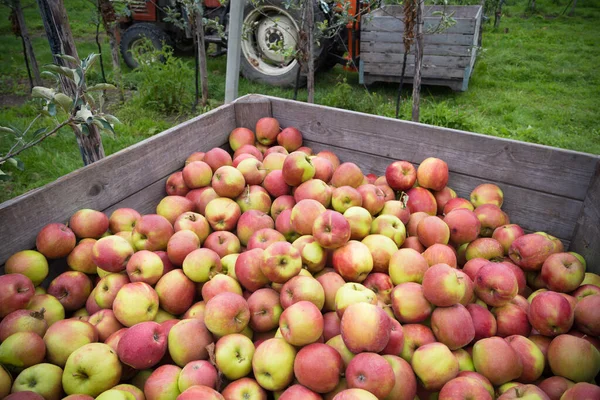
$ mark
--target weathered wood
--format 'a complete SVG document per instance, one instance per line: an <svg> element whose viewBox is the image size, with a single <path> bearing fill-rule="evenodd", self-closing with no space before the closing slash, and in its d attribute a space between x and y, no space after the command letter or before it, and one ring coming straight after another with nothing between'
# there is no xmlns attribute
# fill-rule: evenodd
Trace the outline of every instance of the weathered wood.
<svg viewBox="0 0 600 400"><path fill-rule="evenodd" d="M296 126L307 140L334 146L358 149L364 153L417 162L431 156L444 159L452 171L479 178L508 183L522 187L579 200L584 200L590 180L594 173L599 156L582 153L451 129L431 126L316 105L308 105L288 100L272 98L272 115L279 120L282 126Z"/></svg>
<svg viewBox="0 0 600 400"><path fill-rule="evenodd" d="M464 78L465 72L465 68L457 68L441 66L423 65L422 71L423 77L443 79L448 78ZM402 69L402 63L397 64L389 63L378 63L364 62L364 73L374 72L378 75L393 75L399 77ZM415 63L407 63L406 76L413 76L414 73Z"/></svg>
<svg viewBox="0 0 600 400"><path fill-rule="evenodd" d="M464 68L470 65L472 57L468 56L461 57L453 56L424 55L423 60L424 65L449 67L456 68ZM367 63L400 63L402 66L403 58L403 54L397 53L361 52L361 60ZM407 56L407 66L414 64L415 56L411 54Z"/></svg>
<svg viewBox="0 0 600 400"><path fill-rule="evenodd" d="M424 35L424 41L425 45L434 44L463 45L472 45L474 40L474 34L449 34L441 33L443 34ZM389 32L385 32L363 31L361 34L361 41L367 42L368 41L377 42L398 43L402 43L402 37L397 35L393 35Z"/></svg>
<svg viewBox="0 0 600 400"><path fill-rule="evenodd" d="M182 168L177 168L174 170L169 172L166 176L119 201L103 210L107 216L111 216L112 212L119 208L130 208L134 209L143 215L156 213L156 207L162 198L166 196L166 189L165 187L167 178L174 172Z"/></svg>
<svg viewBox="0 0 600 400"><path fill-rule="evenodd" d="M577 252L584 256L587 262L588 271L600 274L600 161L598 161L595 176L593 177L588 190L581 213L577 219L576 226L572 241L572 250Z"/></svg>
<svg viewBox="0 0 600 400"><path fill-rule="evenodd" d="M453 78L455 79L432 79L424 77L422 80L422 85L445 86L455 91L464 91L463 86L463 79ZM379 75L372 73L364 73L361 83L368 85L378 82L400 82L400 76L390 75ZM412 77L405 77L405 84L412 84Z"/></svg>
<svg viewBox="0 0 600 400"><path fill-rule="evenodd" d="M470 56L474 50L474 46L468 45L455 45L457 46L450 45L433 45L427 45L424 50L424 55L453 56ZM382 53L399 54L403 54L404 47L401 42L394 43L378 42L361 42L361 58L363 53L374 53L378 52ZM414 46L411 50L410 54L414 54Z"/></svg>
<svg viewBox="0 0 600 400"><path fill-rule="evenodd" d="M564 240L569 240L575 226L575 221L583 203L577 200L569 199L520 187L505 183L498 182L505 195L505 204L501 207L511 217L511 223L516 223L530 231L545 231ZM391 158L363 153L363 152L316 142L308 140L304 143L315 151L328 150L332 151L343 161L350 161L356 163L365 174L372 173L379 175L383 175L387 166L395 160ZM472 190L479 184L491 181L459 173L451 172L448 186L455 190L460 197L468 198ZM416 167L419 163L414 163Z"/></svg>
<svg viewBox="0 0 600 400"><path fill-rule="evenodd" d="M248 95L243 97L243 101L236 102L234 106L235 108L235 120L238 127L244 127L254 131L258 120L263 117L267 117L271 116L271 100L259 95Z"/></svg>
<svg viewBox="0 0 600 400"><path fill-rule="evenodd" d="M476 5L472 6L439 5L438 5L432 5L424 7L424 17L434 17L433 13L439 12L443 12L449 15L456 19L463 18L471 18L477 15L477 11L481 10L481 6ZM403 5L386 5L386 6L375 9L369 13L369 16L376 17L392 16L401 19L403 14Z"/></svg>
<svg viewBox="0 0 600 400"><path fill-rule="evenodd" d="M103 210L136 193L182 167L186 157L194 151L208 150L226 143L229 134L235 127L235 111L233 105L226 105L177 126L81 169L60 178L46 186L0 204L0 219L2 227L0 231L0 265L16 251L34 247L36 234L45 225L51 222L67 222L70 216L79 209L84 208Z"/></svg>
<svg viewBox="0 0 600 400"><path fill-rule="evenodd" d="M424 34L423 19L424 0L416 0L416 38L415 42L416 46L414 73L413 78L412 109L412 121L419 122L420 114L420 97L422 76L427 73L423 65ZM443 77L448 74L449 69L447 69L442 76Z"/></svg>
<svg viewBox="0 0 600 400"><path fill-rule="evenodd" d="M361 29L364 31L373 31L395 33L404 31L404 24L402 20L396 17L390 16L382 16L380 17L374 17L365 20L362 24ZM442 30L441 33L473 34L475 29L476 21L472 18L466 19L457 19L455 24ZM438 32L441 28L441 17L428 17L424 19L424 27L423 29L426 34L429 33Z"/></svg>

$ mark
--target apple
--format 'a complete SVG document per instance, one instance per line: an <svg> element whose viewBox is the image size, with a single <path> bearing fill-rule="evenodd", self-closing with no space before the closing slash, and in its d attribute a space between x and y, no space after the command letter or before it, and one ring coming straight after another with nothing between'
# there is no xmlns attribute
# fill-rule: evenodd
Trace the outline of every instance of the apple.
<svg viewBox="0 0 600 400"><path fill-rule="evenodd" d="M409 161L395 161L387 166L385 173L385 178L388 185L393 189L399 191L406 191L414 186L417 179L417 172L414 166Z"/></svg>
<svg viewBox="0 0 600 400"><path fill-rule="evenodd" d="M504 338L516 352L520 358L523 368L522 375L518 378L519 382L526 383L531 383L536 382L538 378L540 378L544 370L545 364L545 359L544 355L534 342L523 336L519 335L514 335Z"/></svg>
<svg viewBox="0 0 600 400"><path fill-rule="evenodd" d="M490 262L481 267L477 273L474 281L475 287L475 292L480 299L490 306L498 307L506 304L516 296L518 292L518 283L515 275L509 267L501 263L496 263Z"/></svg>
<svg viewBox="0 0 600 400"><path fill-rule="evenodd" d="M209 354L206 347L213 343L214 339L204 323L201 319L194 318L190 319L183 319L174 324L168 333L168 341L167 339L168 352L174 363L181 367L185 367L189 363L196 360L205 360L209 358Z"/></svg>
<svg viewBox="0 0 600 400"><path fill-rule="evenodd" d="M286 156L285 160L282 167L282 175L286 184L290 186L298 186L302 183L307 181L313 178L315 174L315 168L310 157L305 153L299 151L295 151Z"/></svg>
<svg viewBox="0 0 600 400"><path fill-rule="evenodd" d="M240 252L241 245L239 239L232 233L228 231L217 231L210 234L207 238L203 245L204 248L210 249L214 251L222 258L229 254L235 254Z"/></svg>
<svg viewBox="0 0 600 400"><path fill-rule="evenodd" d="M391 321L387 314L380 308L375 305L363 302L349 305L341 318L341 334L347 348L354 353L367 352L372 352L379 353L386 347L389 341L392 326Z"/></svg>
<svg viewBox="0 0 600 400"><path fill-rule="evenodd" d="M216 368L209 362L205 360L195 360L197 361L192 361L185 365L181 371L178 378L178 389L182 392L194 385L202 385L215 389L217 384L218 374Z"/></svg>
<svg viewBox="0 0 600 400"><path fill-rule="evenodd" d="M373 220L371 214L367 210L362 207L352 206L346 210L343 214L347 221L349 222L351 230L351 240L361 240L371 233L372 222Z"/></svg>
<svg viewBox="0 0 600 400"><path fill-rule="evenodd" d="M394 315L401 323L417 323L425 321L432 314L434 307L425 297L423 293L423 288L420 284L412 282L405 282L397 285L391 292L391 303Z"/></svg>
<svg viewBox="0 0 600 400"><path fill-rule="evenodd" d="M497 185L489 183L484 183L486 184L481 184L474 189L473 190L470 195L470 200L474 207L478 207L485 204L491 204L501 208L504 196L502 191Z"/></svg>
<svg viewBox="0 0 600 400"><path fill-rule="evenodd" d="M364 281L373 268L373 258L369 249L365 244L351 239L350 241L333 251L332 262L335 271L343 277L347 281L360 282Z"/></svg>
<svg viewBox="0 0 600 400"><path fill-rule="evenodd" d="M537 386L545 392L548 397L552 400L560 400L561 396L570 388L574 386L575 384L567 379L559 376L552 376L541 381Z"/></svg>
<svg viewBox="0 0 600 400"><path fill-rule="evenodd" d="M580 382L569 388L562 394L561 400L567 400L590 399L595 399L600 397L600 387L596 385L590 383L584 382Z"/></svg>
<svg viewBox="0 0 600 400"><path fill-rule="evenodd" d="M597 337L600 336L600 294L596 294L580 298L574 310L574 321L577 328L585 334ZM591 285L589 286L596 287Z"/></svg>
<svg viewBox="0 0 600 400"><path fill-rule="evenodd" d="M80 209L72 215L69 221L69 226L78 239L89 238L99 239L102 235L106 233L109 228L109 218L102 212L91 209Z"/></svg>
<svg viewBox="0 0 600 400"><path fill-rule="evenodd" d="M261 186L257 185L248 185L235 200L240 207L241 212L245 212L251 210L258 210L266 213L270 211L272 203L270 196L267 190Z"/></svg>
<svg viewBox="0 0 600 400"><path fill-rule="evenodd" d="M210 165L211 169L215 171L220 167L226 165L232 165L232 158L230 154L225 150L219 147L215 147L205 153L204 158L200 161L203 161Z"/></svg>
<svg viewBox="0 0 600 400"><path fill-rule="evenodd" d="M271 154L265 155L263 162L263 166L269 171L280 170L278 171L282 172L284 162L288 154L277 152L272 152ZM283 180L283 173L280 178Z"/></svg>
<svg viewBox="0 0 600 400"><path fill-rule="evenodd" d="M574 312L572 307L568 300L560 294L552 291L548 291L536 295L531 302L528 312L529 321L535 330L544 335L552 337L568 332L572 327L574 320Z"/></svg>
<svg viewBox="0 0 600 400"><path fill-rule="evenodd" d="M123 326L116 318L113 311L108 309L100 310L88 317L87 321L95 327L98 333L98 340L103 342L111 335L117 331L123 328Z"/></svg>
<svg viewBox="0 0 600 400"><path fill-rule="evenodd" d="M334 170L334 166L328 159L321 157L316 156L312 156L311 159L313 164L315 168L315 174L313 178L321 180L325 182L330 182L333 175Z"/></svg>
<svg viewBox="0 0 600 400"><path fill-rule="evenodd" d="M0 344L0 363L10 369L18 369L27 368L31 366L42 362L46 353L46 348L45 343L39 335L33 332L24 331L26 332L17 332L11 335Z"/></svg>
<svg viewBox="0 0 600 400"><path fill-rule="evenodd" d="M324 326L323 317L319 309L312 303L308 301L302 301L293 304L283 311L280 317L279 325L282 336L287 342L295 346L301 346L316 342L322 335Z"/></svg>
<svg viewBox="0 0 600 400"><path fill-rule="evenodd" d="M351 230L350 225L341 213L331 210L327 210L316 218L313 224L312 233L313 236L322 247L330 249L336 249L347 243L351 235Z"/></svg>
<svg viewBox="0 0 600 400"><path fill-rule="evenodd" d="M35 333L42 337L43 337L48 328L48 324L44 318L45 310L35 311L31 311L22 309L13 311L0 321L0 342L1 342L14 333L27 331Z"/></svg>
<svg viewBox="0 0 600 400"><path fill-rule="evenodd" d="M446 223L440 218L436 216L427 216L420 221L417 227L417 235L420 241L425 247L429 247L437 243L448 244L450 237L450 229Z"/></svg>
<svg viewBox="0 0 600 400"><path fill-rule="evenodd" d="M281 290L280 300L281 306L285 309L294 304L300 301L310 301L321 310L323 307L325 300L325 294L322 286L315 278L307 276L298 275L287 281L283 286Z"/></svg>
<svg viewBox="0 0 600 400"><path fill-rule="evenodd" d="M26 307L27 310L41 312L42 308L44 309L43 318L47 322L49 327L58 321L64 319L65 315L65 311L62 305L55 297L48 294L37 294L30 298ZM5 301L0 295L0 299L4 302ZM0 282L2 279L0 276Z"/></svg>
<svg viewBox="0 0 600 400"><path fill-rule="evenodd" d="M252 362L252 367L255 378L262 388L272 391L282 390L288 386L292 381L294 377L294 363L296 355L296 349L282 338L273 338L265 341L256 348Z"/></svg>
<svg viewBox="0 0 600 400"><path fill-rule="evenodd" d="M67 257L67 265L73 270L82 272L88 274L95 274L97 271L97 267L94 263L92 257L93 246L97 241L93 239L84 239L78 243Z"/></svg>
<svg viewBox="0 0 600 400"><path fill-rule="evenodd" d="M295 204L292 209L290 218L291 226L299 235L309 235L313 233L314 222L326 209L322 204L315 200L311 199L303 199Z"/></svg>
<svg viewBox="0 0 600 400"><path fill-rule="evenodd" d="M59 275L52 281L48 287L48 294L49 294L57 298L62 304L66 311L74 311L84 306L89 295L90 295L92 288L92 282L86 274L78 271L68 271Z"/></svg>
<svg viewBox="0 0 600 400"><path fill-rule="evenodd" d="M270 211L270 216L274 221L280 213L287 209L292 209L296 202L293 196L289 195L285 195L277 197L273 200Z"/></svg>
<svg viewBox="0 0 600 400"><path fill-rule="evenodd" d="M541 274L541 278L546 284L549 290L566 293L571 292L579 287L584 278L585 272L585 267L577 257L568 253L562 252L552 254L546 258L542 265Z"/></svg>
<svg viewBox="0 0 600 400"><path fill-rule="evenodd" d="M473 349L473 360L476 371L486 377L490 382L496 386L502 385L521 376L523 369L523 365L518 353L512 348L508 342L498 336L481 339L474 344Z"/></svg>
<svg viewBox="0 0 600 400"><path fill-rule="evenodd" d="M334 187L349 186L356 188L362 184L364 179L364 175L360 169L357 165L351 162L346 162L342 164L335 168L333 175L331 179L331 183Z"/></svg>
<svg viewBox="0 0 600 400"><path fill-rule="evenodd" d="M241 296L237 294L228 292L224 292L214 297L207 302L204 314L204 321L209 331L218 336L223 336L233 333L240 333L248 325L250 318L250 311L246 300Z"/></svg>
<svg viewBox="0 0 600 400"><path fill-rule="evenodd" d="M124 284L130 283L129 276L118 273L112 273L100 279L94 290L94 300L99 307L105 309L110 309L118 292ZM163 262L159 259L161 267ZM158 258L159 257L151 253L152 254Z"/></svg>
<svg viewBox="0 0 600 400"><path fill-rule="evenodd" d="M427 262L420 253L410 248L403 248L395 252L391 257L389 261L389 275L394 285L398 285L402 283L413 282L421 284L423 277L429 266Z"/></svg>
<svg viewBox="0 0 600 400"><path fill-rule="evenodd" d="M385 273L378 272L374 272L369 274L363 283L364 286L370 289L375 292L380 302L388 306L391 302L391 293L394 286L389 276Z"/></svg>
<svg viewBox="0 0 600 400"><path fill-rule="evenodd" d="M169 221L163 216L156 214L147 214L140 218L133 229L132 239L136 250L147 250L151 251L166 250L168 241L174 232L173 227Z"/></svg>
<svg viewBox="0 0 600 400"><path fill-rule="evenodd" d="M37 251L41 253L48 259L56 259L65 257L72 251L76 244L76 237L73 231L65 225L60 223L52 223L43 227L38 234L36 238L36 245Z"/></svg>
<svg viewBox="0 0 600 400"><path fill-rule="evenodd" d="M351 207L362 207L362 196L360 192L356 189L350 186L342 186L333 189L331 197L331 204L333 209L338 212L343 213Z"/></svg>
<svg viewBox="0 0 600 400"><path fill-rule="evenodd" d="M428 214L433 216L437 214L437 206L435 198L430 191L423 187L413 187L406 192L408 197L407 206L411 214L419 212L424 212Z"/></svg>
<svg viewBox="0 0 600 400"><path fill-rule="evenodd" d="M319 201L326 208L331 205L332 195L333 189L322 180L314 178L315 179L310 179L300 184L294 191L294 198L296 202L298 202L304 199L311 199Z"/></svg>
<svg viewBox="0 0 600 400"><path fill-rule="evenodd" d="M145 250L140 250L132 255L126 266L127 275L131 282L144 282L150 285L155 285L163 274L164 266L162 261L158 254Z"/></svg>
<svg viewBox="0 0 600 400"><path fill-rule="evenodd" d="M254 248L240 254L235 263L235 270L236 276L242 286L248 291L253 292L265 287L270 281L263 273L261 267L264 256L263 257L264 250L260 248Z"/></svg>
<svg viewBox="0 0 600 400"><path fill-rule="evenodd" d="M508 254L512 261L519 266L525 271L537 271L541 270L543 263L551 254L555 253L555 246L552 240L545 236L533 233L534 234L526 234L515 239L510 246Z"/></svg>
<svg viewBox="0 0 600 400"><path fill-rule="evenodd" d="M496 240L491 238L481 237L476 239L469 243L466 249L465 256L467 261L468 261L474 258L484 258L489 260L502 258L504 254L504 250L501 244Z"/></svg>
<svg viewBox="0 0 600 400"><path fill-rule="evenodd" d="M431 315L431 328L438 341L444 344L451 350L456 350L465 346L471 342L475 336L475 330L472 318L468 310L462 304L456 304L449 307L439 307L435 309Z"/></svg>
<svg viewBox="0 0 600 400"><path fill-rule="evenodd" d="M213 188L209 186L198 189L193 189L185 196L194 203L194 207L193 211L202 215L204 215L206 206L210 201L214 199L219 197ZM180 215L178 218L182 217Z"/></svg>
<svg viewBox="0 0 600 400"><path fill-rule="evenodd" d="M302 266L307 270L313 274L322 271L325 267L327 260L327 253L312 235L304 235L295 240L292 244L300 253L302 261Z"/></svg>
<svg viewBox="0 0 600 400"><path fill-rule="evenodd" d="M18 273L12 273L0 276L0 318L3 318L12 312L17 310L26 308L32 298L35 295L34 290L34 286L31 280L25 275Z"/></svg>
<svg viewBox="0 0 600 400"><path fill-rule="evenodd" d="M299 273L302 268L302 260L299 251L288 242L279 241L270 245L263 251L263 259L260 268L266 278L273 282L280 283L284 283Z"/></svg>
<svg viewBox="0 0 600 400"><path fill-rule="evenodd" d="M523 230L519 225L515 224L508 224L497 227L492 234L492 238L498 241L503 247L507 256L511 245L515 239L524 235L525 234Z"/></svg>
<svg viewBox="0 0 600 400"><path fill-rule="evenodd" d="M123 325L129 327L141 322L149 321L153 321L158 311L159 299L157 292L149 285L143 282L136 282L124 285L119 291L113 303L113 310L116 317Z"/></svg>
<svg viewBox="0 0 600 400"><path fill-rule="evenodd" d="M345 283L340 287L338 289L335 294L335 310L341 320L347 307L353 304L363 302L377 305L377 297L375 293L361 284L349 282L350 283Z"/></svg>
<svg viewBox="0 0 600 400"><path fill-rule="evenodd" d="M395 376L394 371L390 365L383 356L373 353L365 352L357 355L350 361L345 374L347 382L349 388L354 388L366 390L376 396L376 398L383 399L391 392L395 385Z"/></svg>
<svg viewBox="0 0 600 400"><path fill-rule="evenodd" d="M335 272L327 272L315 278L321 285L324 291L325 299L323 309L324 312L329 311L336 311L336 305L335 301L337 292L345 283L344 279L340 275ZM376 297L374 292L370 291L374 296L370 301L376 301ZM364 289L368 289L361 285Z"/></svg>
<svg viewBox="0 0 600 400"><path fill-rule="evenodd" d="M132 231L134 228L137 222L141 217L140 213L133 209L129 208L119 208L112 212L109 218L109 231L115 234L121 231Z"/></svg>
<svg viewBox="0 0 600 400"><path fill-rule="evenodd" d="M73 352L69 357L65 366L62 381L63 388L66 394L86 394L95 397L101 393L117 385L120 379L122 370L121 365L116 353L108 345L101 343L91 343L83 346Z"/></svg>
<svg viewBox="0 0 600 400"><path fill-rule="evenodd" d="M523 308L512 302L511 302L499 307L494 307L491 311L496 318L497 326L497 335L501 337L507 337L513 335L517 335L528 336L531 331L531 326L528 319L528 306Z"/></svg>
<svg viewBox="0 0 600 400"><path fill-rule="evenodd" d="M62 398L62 381L63 369L57 366L49 363L41 363L30 367L19 373L12 386L12 393L16 393L30 391L42 395L44 399L53 400L57 400Z"/></svg>
<svg viewBox="0 0 600 400"><path fill-rule="evenodd" d="M323 314L324 325L323 338L325 342L334 337L341 334L341 321L336 312L332 311Z"/></svg>
<svg viewBox="0 0 600 400"><path fill-rule="evenodd" d="M208 281L222 271L221 257L216 252L208 248L199 248L189 253L184 260L182 266L184 275L194 282L203 283Z"/></svg>
<svg viewBox="0 0 600 400"><path fill-rule="evenodd" d="M195 208L195 203L186 197L182 196L166 196L159 202L156 208L156 214L160 215L164 217L168 220L171 225L174 223L178 216L185 212L193 211Z"/></svg>
<svg viewBox="0 0 600 400"><path fill-rule="evenodd" d="M279 214L275 222L275 228L283 237L283 241L293 242L301 236L295 230L292 225L291 220L291 216L292 210L288 209Z"/></svg>
<svg viewBox="0 0 600 400"><path fill-rule="evenodd" d="M196 292L196 289L193 281L187 277L183 270L179 269L175 269L162 276L155 286L155 291L158 296L160 305L164 310L174 315L178 315L182 314L193 304Z"/></svg>
<svg viewBox="0 0 600 400"><path fill-rule="evenodd" d="M255 145L249 144L245 144L233 152L233 166L236 167L235 160L240 158L243 155L249 156L263 162L263 154L262 149L260 149Z"/></svg>
<svg viewBox="0 0 600 400"><path fill-rule="evenodd" d="M140 385L143 389L145 396L147 400L174 399L178 397L181 393L179 389L178 382L179 377L182 371L180 367L171 364L168 364L157 367L154 371L148 370L150 374L143 385Z"/></svg>
<svg viewBox="0 0 600 400"><path fill-rule="evenodd" d="M444 385L439 393L439 400L462 399L471 399L492 400L494 399L483 385L475 379L467 376L459 376L449 381Z"/></svg>
<svg viewBox="0 0 600 400"><path fill-rule="evenodd" d="M340 164L340 160L336 154L328 150L323 150L316 154L316 156L327 159L328 160L333 164L334 170L338 168Z"/></svg>
<svg viewBox="0 0 600 400"><path fill-rule="evenodd" d="M397 247L401 246L404 242L406 238L406 229L404 225L401 220L397 217L392 215L379 215L372 221L370 233L373 234L381 234L386 236L393 240Z"/></svg>
<svg viewBox="0 0 600 400"><path fill-rule="evenodd" d="M230 383L223 389L222 394L226 400L244 399L251 400L267 400L267 392L260 386L256 380L247 377L236 380Z"/></svg>
<svg viewBox="0 0 600 400"><path fill-rule="evenodd" d="M165 190L168 195L172 195L185 196L189 193L190 189L186 184L184 180L182 171L178 171L171 174L167 179L165 186ZM212 175L212 169L211 172Z"/></svg>
<svg viewBox="0 0 600 400"><path fill-rule="evenodd" d="M203 320L204 316L205 306L206 305L205 301L199 301L192 305L181 317L181 319L189 319L194 318Z"/></svg>
<svg viewBox="0 0 600 400"><path fill-rule="evenodd" d="M165 353L167 348L167 337L161 324L151 321L136 324L126 330L119 341L117 352L120 360L125 364L139 370L153 367L161 360Z"/></svg>
<svg viewBox="0 0 600 400"><path fill-rule="evenodd" d="M450 233L450 241L455 244L460 245L474 241L478 238L481 228L481 223L474 212L467 209L460 208L451 211L447 214L445 216L443 220L448 226Z"/></svg>
<svg viewBox="0 0 600 400"><path fill-rule="evenodd" d="M442 159L431 157L424 160L417 168L417 181L421 187L438 191L442 190L447 185L449 173L448 170L448 165ZM387 180L387 173L386 178Z"/></svg>
<svg viewBox="0 0 600 400"><path fill-rule="evenodd" d="M25 251L20 251L14 254L6 260L5 266L4 270L5 274L11 274L18 273L24 275L30 279L34 286L39 286L48 275L48 262L43 254L34 250L23 250Z"/></svg>
<svg viewBox="0 0 600 400"><path fill-rule="evenodd" d="M232 130L230 134L228 140L231 148L234 152L243 145L246 144L253 145L255 142L255 136L253 131L247 128L239 127Z"/></svg>
<svg viewBox="0 0 600 400"><path fill-rule="evenodd" d="M222 274L218 274L202 285L201 293L204 300L207 301L218 294L224 292L230 292L242 295L243 291L238 281L230 276Z"/></svg>
<svg viewBox="0 0 600 400"><path fill-rule="evenodd" d="M439 307L447 307L459 303L464 296L467 289L467 285L461 277L457 274L455 269L444 263L431 266L425 273L423 277L423 294L428 301Z"/></svg>
<svg viewBox="0 0 600 400"><path fill-rule="evenodd" d="M272 144L276 142L277 137L280 133L281 129L279 123L275 118L267 117L263 117L258 120L256 124L255 130L256 134L256 140L260 143L267 146Z"/></svg>
<svg viewBox="0 0 600 400"><path fill-rule="evenodd" d="M548 361L551 369L554 375L561 376L574 382L591 382L600 371L600 353L594 346L584 339L569 335L563 334L554 338L548 348Z"/></svg>
<svg viewBox="0 0 600 400"><path fill-rule="evenodd" d="M255 351L255 347L251 340L242 334L228 334L217 341L215 349L215 354L216 364L219 370L228 380L234 380L242 378L248 375L252 370L252 361Z"/></svg>

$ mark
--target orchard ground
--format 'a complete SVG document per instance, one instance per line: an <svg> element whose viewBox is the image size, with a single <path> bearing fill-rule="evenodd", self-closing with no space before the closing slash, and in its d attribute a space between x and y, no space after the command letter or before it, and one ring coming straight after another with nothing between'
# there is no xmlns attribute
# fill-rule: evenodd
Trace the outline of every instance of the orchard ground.
<svg viewBox="0 0 600 400"><path fill-rule="evenodd" d="M484 27L483 42L467 92L456 93L447 88L422 87L421 122L441 126L559 147L600 155L600 135L598 106L600 102L600 78L597 73L600 57L597 39L600 35L600 0L578 3L574 17L562 15L568 0L538 0L535 12L526 11L527 0L508 1L499 29L495 30L488 24ZM111 94L108 110L121 120L122 124L115 127L116 137L105 136L103 142L106 154L111 154L192 117L193 58L183 57L183 68L176 66L178 78L186 83L181 86L180 106L167 109L159 102L150 102L142 97L144 76L155 71L140 73L123 66L127 101L120 105L115 94ZM83 166L74 135L67 128L19 156L26 166L24 172L4 166L3 170L12 176L12 180L0 183L0 203L49 182ZM9 19L3 18L0 22L0 125L25 128L38 113L37 104L29 100L29 86L23 60L20 40L12 34ZM395 115L396 85L374 85L367 88L358 83L358 74L344 71L340 66L317 76L315 103L391 117ZM65 1L80 57L97 51L95 40L94 8L91 2L84 0ZM26 19L40 67L52 60L35 0L22 0ZM210 109L223 103L226 57L208 59ZM266 86L241 79L239 94L258 93L292 99L293 90ZM401 119L410 119L412 89L409 85L402 93ZM100 34L108 80L113 79L110 69L109 48L105 35ZM174 82L164 79L153 90L159 94L172 91ZM3 132L0 137L0 153L6 152L13 142L13 138ZM100 70L98 66L87 76L90 82L101 82ZM41 119L33 127L53 126L50 119ZM297 99L306 101L306 90L301 90ZM2 16L8 15L7 9L3 7Z"/></svg>

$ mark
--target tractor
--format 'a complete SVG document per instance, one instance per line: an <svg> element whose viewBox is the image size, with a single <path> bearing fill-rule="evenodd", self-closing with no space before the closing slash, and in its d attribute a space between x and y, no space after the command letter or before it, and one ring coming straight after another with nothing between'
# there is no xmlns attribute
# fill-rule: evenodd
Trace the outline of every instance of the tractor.
<svg viewBox="0 0 600 400"><path fill-rule="evenodd" d="M248 0L245 5L243 18L245 30L242 41L240 69L243 76L250 80L277 86L293 86L298 75L301 81L305 80L304 74L297 75L300 65L294 56L280 50L287 47L295 48L301 37L301 10L296 7L289 7L290 0L263 0L256 7ZM155 48L160 49L166 43L181 52L189 52L193 50L193 33L188 29L182 28L168 19L167 7L177 10L181 15L186 16L177 0L134 0L128 2L129 16L120 22L121 35L120 46L122 55L128 67L135 68L139 65L135 59L136 49L147 37ZM347 25L336 31L334 35L327 35L315 45L315 65L317 70L327 70L340 63L353 70L358 64L358 50L361 7L366 7L361 0L344 0L349 14L353 17ZM339 1L314 0L315 23L327 23L330 27L342 7ZM229 10L229 2L223 5L217 0L204 0L204 18L209 19L216 19L227 31ZM220 55L225 53L227 41L212 25L205 29L205 41L207 45L214 43L217 50L211 55Z"/></svg>

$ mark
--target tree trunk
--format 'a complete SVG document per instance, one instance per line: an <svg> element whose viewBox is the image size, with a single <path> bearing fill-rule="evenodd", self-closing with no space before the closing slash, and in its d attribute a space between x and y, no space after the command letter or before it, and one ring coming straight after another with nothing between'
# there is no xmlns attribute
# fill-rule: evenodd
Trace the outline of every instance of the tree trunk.
<svg viewBox="0 0 600 400"><path fill-rule="evenodd" d="M308 103L314 103L314 90L315 92L314 83L315 76L314 59L314 4L313 0L305 0L307 10L306 17L307 25L307 30L306 34L307 38L307 56L306 56L308 65L307 72L307 87L308 97L307 99Z"/></svg>
<svg viewBox="0 0 600 400"><path fill-rule="evenodd" d="M203 13L197 10L195 15L196 21L197 49L200 78L202 97L202 107L206 107L208 100L208 76L207 71L206 52L204 34Z"/></svg>
<svg viewBox="0 0 600 400"><path fill-rule="evenodd" d="M37 0L53 57L55 63L62 66L72 67L63 59L56 56L62 54L70 55L79 61L78 54L72 34L64 5L63 0ZM99 131L95 125L89 124L89 135L83 134L76 126L72 126L78 142L84 165L103 159L105 155ZM60 78L63 93L75 99L78 89L74 82L61 75Z"/></svg>
<svg viewBox="0 0 600 400"><path fill-rule="evenodd" d="M415 72L413 82L413 98L412 117L412 121L419 122L420 104L420 97L421 79L422 65L424 41L423 34L423 10L424 0L417 0L416 36Z"/></svg>
<svg viewBox="0 0 600 400"><path fill-rule="evenodd" d="M42 82L37 62L28 32L25 22L20 0L14 0L14 8L18 23L20 31L21 36L24 44L31 69L33 72L33 79L34 85L38 86L42 84Z"/></svg>
<svg viewBox="0 0 600 400"><path fill-rule="evenodd" d="M575 12L575 9L577 4L577 0L573 0L571 9L568 15L571 16L573 16Z"/></svg>
<svg viewBox="0 0 600 400"><path fill-rule="evenodd" d="M116 12L115 11L111 0L98 0L99 11L101 16L104 28L109 39L109 43L111 51L111 55L114 80L119 89L119 93L121 102L124 102L124 96L123 87L121 79L121 75L120 60L118 44L118 32Z"/></svg>

